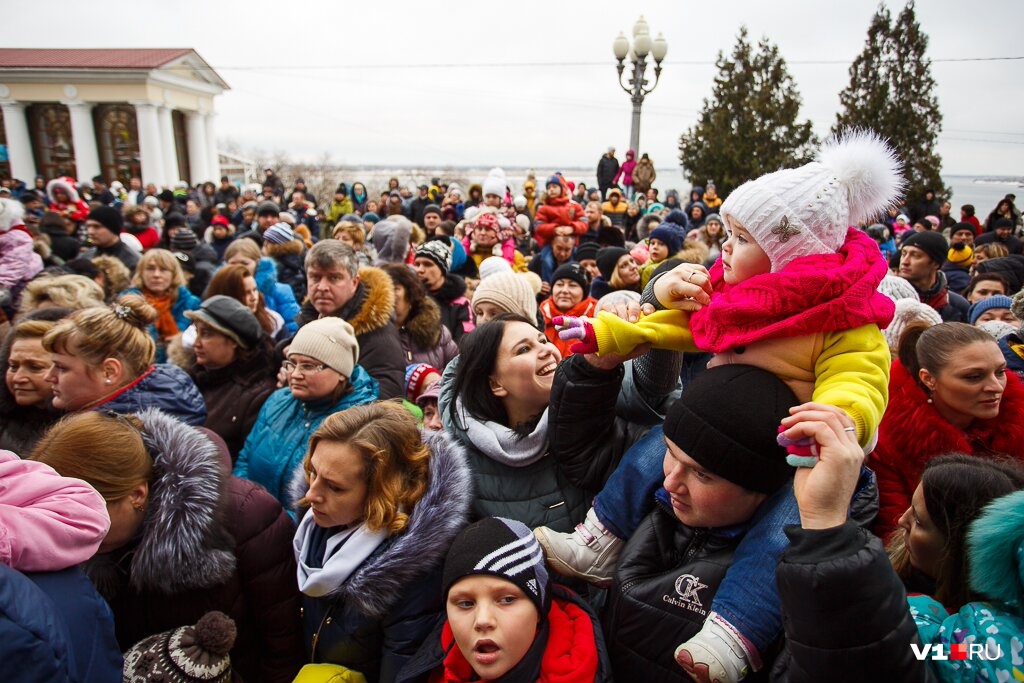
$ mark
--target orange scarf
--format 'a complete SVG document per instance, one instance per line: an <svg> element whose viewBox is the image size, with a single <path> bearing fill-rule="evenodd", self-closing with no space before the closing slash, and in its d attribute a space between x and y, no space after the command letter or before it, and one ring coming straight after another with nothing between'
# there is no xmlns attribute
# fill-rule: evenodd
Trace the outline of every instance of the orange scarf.
<svg viewBox="0 0 1024 683"><path fill-rule="evenodd" d="M177 324L171 311L177 297L177 292L158 295L146 291L145 295L146 301L157 310L158 316L154 324L160 340L165 340L174 337L180 333Z"/></svg>

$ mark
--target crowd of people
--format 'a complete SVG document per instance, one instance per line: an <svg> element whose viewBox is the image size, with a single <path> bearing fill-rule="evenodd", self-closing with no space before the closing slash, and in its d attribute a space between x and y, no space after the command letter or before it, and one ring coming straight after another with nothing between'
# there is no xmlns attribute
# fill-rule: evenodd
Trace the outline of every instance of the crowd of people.
<svg viewBox="0 0 1024 683"><path fill-rule="evenodd" d="M929 192L906 206L900 159L873 133L851 132L824 144L813 163L756 178L719 198L714 184L660 192L649 156L602 154L593 189L556 171L513 188L499 167L466 189L438 178L416 187L339 182L332 197L315 197L300 177L288 187L270 168L256 186L206 183L163 189L132 179L4 181L0 193L0 329L5 376L0 394L0 679L15 681L597 681L1012 680L1024 678L1024 574L1024 261L1021 214L1010 194L984 219Z"/></svg>

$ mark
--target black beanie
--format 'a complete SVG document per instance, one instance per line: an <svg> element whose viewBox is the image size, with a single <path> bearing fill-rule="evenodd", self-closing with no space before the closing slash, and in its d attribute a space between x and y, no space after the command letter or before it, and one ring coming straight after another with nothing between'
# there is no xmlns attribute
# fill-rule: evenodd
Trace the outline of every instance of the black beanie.
<svg viewBox="0 0 1024 683"><path fill-rule="evenodd" d="M550 284L553 286L559 279L568 279L577 283L584 291L584 296L586 296L589 290L589 284L586 272L577 262L569 262L558 267L553 273Z"/></svg>
<svg viewBox="0 0 1024 683"><path fill-rule="evenodd" d="M542 620L546 618L551 600L550 580L541 548L531 530L523 522L497 517L488 517L472 524L461 531L450 547L445 561L443 577L443 595L445 599L453 585L462 578L474 575L490 575L509 581L521 589L537 608Z"/></svg>
<svg viewBox="0 0 1024 683"><path fill-rule="evenodd" d="M606 247L599 250L596 257L597 265L600 273L605 281L610 281L611 277L615 270L617 263L621 258L629 253L626 249L619 247Z"/></svg>
<svg viewBox="0 0 1024 683"><path fill-rule="evenodd" d="M941 233L937 232L928 231L926 232L916 232L908 236L902 243L901 248L912 246L920 249L926 253L934 262L940 265L945 263L949 247L948 241Z"/></svg>
<svg viewBox="0 0 1024 683"><path fill-rule="evenodd" d="M575 260L579 262L584 260L591 259L596 260L597 254L600 248L596 242L588 241L580 244L575 250Z"/></svg>
<svg viewBox="0 0 1024 683"><path fill-rule="evenodd" d="M176 212L171 212L166 215L164 219L164 224L163 226L165 231L175 227L183 227L187 225L187 219L183 214Z"/></svg>
<svg viewBox="0 0 1024 683"><path fill-rule="evenodd" d="M664 423L664 436L709 471L748 490L770 494L782 486L793 473L793 468L786 463L786 450L777 443L778 428L782 419L789 415L789 408L800 403L791 390L773 374L756 367L744 365L724 365L711 368L699 376L670 408Z"/></svg>
<svg viewBox="0 0 1024 683"><path fill-rule="evenodd" d="M86 219L98 222L114 234L120 234L123 228L123 218L121 212L112 207L106 206L100 206L91 210Z"/></svg>

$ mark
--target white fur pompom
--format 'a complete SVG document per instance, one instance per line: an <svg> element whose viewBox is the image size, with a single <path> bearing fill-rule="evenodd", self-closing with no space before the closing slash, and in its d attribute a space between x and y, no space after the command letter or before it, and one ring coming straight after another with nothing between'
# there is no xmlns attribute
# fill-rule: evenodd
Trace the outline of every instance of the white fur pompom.
<svg viewBox="0 0 1024 683"><path fill-rule="evenodd" d="M11 199L0 199L0 233L6 233L13 227L17 225L23 225L24 208L23 204L19 201Z"/></svg>
<svg viewBox="0 0 1024 683"><path fill-rule="evenodd" d="M891 206L895 205L904 187L902 172L903 165L887 142L872 131L864 129L849 129L830 139L822 146L817 159L847 190L851 225L876 216Z"/></svg>

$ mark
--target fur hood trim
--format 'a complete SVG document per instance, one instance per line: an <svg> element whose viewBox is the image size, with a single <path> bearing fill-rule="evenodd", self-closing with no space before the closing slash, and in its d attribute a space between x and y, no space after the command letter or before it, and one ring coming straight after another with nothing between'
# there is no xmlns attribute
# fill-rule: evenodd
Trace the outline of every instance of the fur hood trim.
<svg viewBox="0 0 1024 683"><path fill-rule="evenodd" d="M75 186L73 179L66 177L59 177L51 180L47 183L46 188L47 197L53 205L57 203L54 193L54 190L58 188L63 189L67 195L70 203L74 204L80 201L80 196Z"/></svg>
<svg viewBox="0 0 1024 683"><path fill-rule="evenodd" d="M1019 461L1024 454L1024 424L1018 416L1024 415L1024 384L1012 373L1007 373L1007 382L997 418L976 421L965 431L959 429L940 416L934 405L927 402L927 395L898 359L892 365L890 384L890 399L879 430L879 448L890 454L901 454L904 462L917 462L917 467L922 468L929 459L943 453L956 452L978 455L1010 455Z"/></svg>
<svg viewBox="0 0 1024 683"><path fill-rule="evenodd" d="M408 586L422 578L443 561L454 538L467 523L474 487L464 448L444 433L422 430L423 439L432 452L429 464L429 482L427 490L411 512L409 525L403 532L386 540L343 584L326 596L325 600L343 601L367 616L380 618L393 608L397 599ZM302 467L297 467L289 486L290 498L296 501L304 495L306 484Z"/></svg>
<svg viewBox="0 0 1024 683"><path fill-rule="evenodd" d="M441 312L439 306L430 296L426 296L419 305L415 315L408 319L404 327L418 348L434 348L439 344L441 335Z"/></svg>
<svg viewBox="0 0 1024 683"><path fill-rule="evenodd" d="M674 255L668 258L677 258L687 263L698 264L703 264L707 259L709 255L709 247L702 242L690 239L684 240L683 248Z"/></svg>
<svg viewBox="0 0 1024 683"><path fill-rule="evenodd" d="M394 294L394 286L392 281L385 271L374 267L364 267L359 270L360 284L366 295L355 315L348 318L348 322L353 326L356 335L364 334L391 324L395 309Z"/></svg>
<svg viewBox="0 0 1024 683"><path fill-rule="evenodd" d="M305 248L304 243L297 239L293 239L288 242L283 244L278 244L265 242L264 246L266 250L266 255L277 258L288 255L301 255Z"/></svg>
<svg viewBox="0 0 1024 683"><path fill-rule="evenodd" d="M213 586L226 582L235 572L234 540L220 522L220 507L227 476L223 470L220 456L214 443L197 430L156 409L149 409L136 414L144 426L143 439L154 461L154 480L150 488L148 510L142 528L142 536L132 560L131 583L136 590L156 590L171 594L197 588Z"/></svg>
<svg viewBox="0 0 1024 683"><path fill-rule="evenodd" d="M1024 491L1018 491L995 500L988 505L981 516L972 523L968 537L968 549L970 560L970 581L972 589L987 597L1020 606L1024 597L1024 568L1021 564L1021 559L1024 554Z"/></svg>

